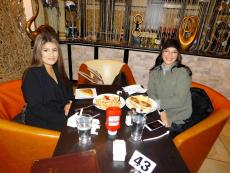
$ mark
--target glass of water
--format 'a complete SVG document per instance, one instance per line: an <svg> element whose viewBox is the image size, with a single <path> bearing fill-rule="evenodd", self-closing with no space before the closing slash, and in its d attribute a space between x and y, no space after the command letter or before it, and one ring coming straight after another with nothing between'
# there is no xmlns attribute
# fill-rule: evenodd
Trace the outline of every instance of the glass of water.
<svg viewBox="0 0 230 173"><path fill-rule="evenodd" d="M132 122L131 133L131 138L135 141L140 141L142 137L143 130L146 122L146 117L144 115L140 114L133 114L131 118Z"/></svg>
<svg viewBox="0 0 230 173"><path fill-rule="evenodd" d="M77 117L76 119L77 129L78 129L79 141L82 144L86 144L91 142L91 133L92 121L93 117L92 119L91 115L87 114L82 114L82 115Z"/></svg>

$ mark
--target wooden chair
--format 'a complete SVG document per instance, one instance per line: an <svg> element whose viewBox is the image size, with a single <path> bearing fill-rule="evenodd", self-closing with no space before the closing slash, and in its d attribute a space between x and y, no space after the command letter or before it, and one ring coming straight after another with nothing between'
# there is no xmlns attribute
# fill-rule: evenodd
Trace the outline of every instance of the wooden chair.
<svg viewBox="0 0 230 173"><path fill-rule="evenodd" d="M91 61L87 61L82 64L81 65L79 69L80 72L83 72L89 75L90 75L90 72L88 68L92 69L98 72L101 76L103 80L104 84L108 84L108 85L112 84L114 79L119 73L119 72L123 72L127 81L128 85L136 84L135 80L131 71L131 70L127 64L118 61L110 60L89 60ZM78 84L92 84L88 80L81 75L78 74Z"/></svg>
<svg viewBox="0 0 230 173"><path fill-rule="evenodd" d="M60 132L53 131L21 124L11 121L22 109L25 103L22 95L21 88L21 80L17 80L13 81L5 82L0 84L0 147L0 173L29 173L32 164L34 160L51 157L55 148L55 147L60 135Z"/></svg>
<svg viewBox="0 0 230 173"><path fill-rule="evenodd" d="M183 132L174 138L173 140L182 157L185 162L191 173L196 173L199 169L209 152L216 140L228 119L230 115L230 101L222 95L216 91L211 88L201 84L193 82L191 86L204 89L210 98L212 102L214 108L214 112L205 119L200 122L192 127Z"/></svg>

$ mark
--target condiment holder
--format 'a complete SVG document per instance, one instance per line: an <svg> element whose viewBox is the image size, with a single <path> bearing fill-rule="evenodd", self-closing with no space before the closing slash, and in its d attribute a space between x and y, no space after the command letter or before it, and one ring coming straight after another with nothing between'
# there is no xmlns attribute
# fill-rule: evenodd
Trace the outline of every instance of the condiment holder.
<svg viewBox="0 0 230 173"><path fill-rule="evenodd" d="M113 143L113 160L116 161L125 161L126 153L126 144L124 140L114 140Z"/></svg>
<svg viewBox="0 0 230 173"><path fill-rule="evenodd" d="M111 135L116 135L117 133L117 131L120 127L120 122L121 108L119 107L108 107L106 110L106 124L105 124L108 131L108 134Z"/></svg>

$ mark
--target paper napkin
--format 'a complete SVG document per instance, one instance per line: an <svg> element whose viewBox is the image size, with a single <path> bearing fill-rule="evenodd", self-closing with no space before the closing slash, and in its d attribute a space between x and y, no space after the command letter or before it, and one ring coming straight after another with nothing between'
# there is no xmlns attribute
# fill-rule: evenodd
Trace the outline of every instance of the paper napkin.
<svg viewBox="0 0 230 173"><path fill-rule="evenodd" d="M130 95L134 94L135 93L144 93L148 90L142 87L142 86L138 84L139 85L132 85L124 87L123 86L123 90L129 94Z"/></svg>

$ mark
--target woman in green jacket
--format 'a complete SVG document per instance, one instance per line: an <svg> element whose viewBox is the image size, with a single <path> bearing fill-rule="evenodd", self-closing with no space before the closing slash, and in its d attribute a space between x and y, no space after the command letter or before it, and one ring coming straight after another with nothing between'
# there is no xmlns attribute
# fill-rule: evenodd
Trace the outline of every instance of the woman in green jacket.
<svg viewBox="0 0 230 173"><path fill-rule="evenodd" d="M185 120L191 116L192 111L191 92L190 94L191 80L192 73L190 68L182 64L182 57L179 51L179 45L177 41L173 39L168 39L165 43L161 52L157 58L154 65L150 71L149 77L148 90L148 94L151 98L159 100L160 106L159 112L161 119L167 128L168 126L173 136L183 131L183 127L185 123Z"/></svg>

